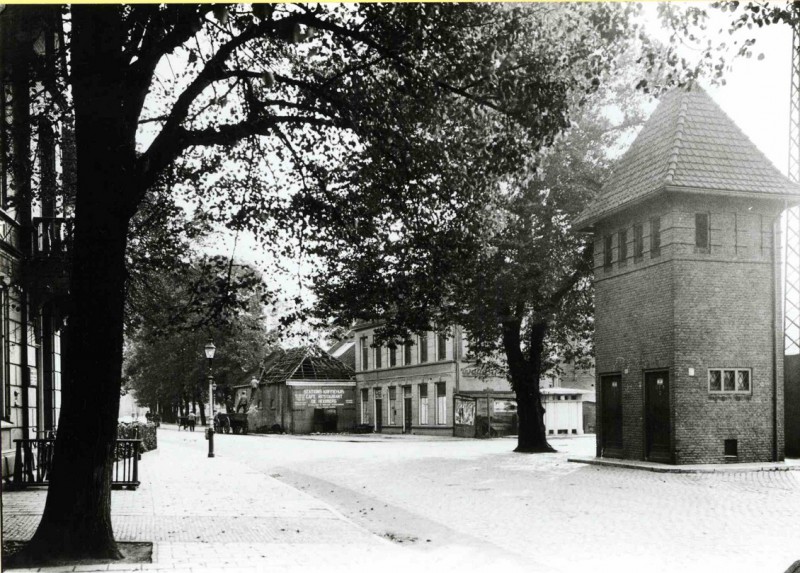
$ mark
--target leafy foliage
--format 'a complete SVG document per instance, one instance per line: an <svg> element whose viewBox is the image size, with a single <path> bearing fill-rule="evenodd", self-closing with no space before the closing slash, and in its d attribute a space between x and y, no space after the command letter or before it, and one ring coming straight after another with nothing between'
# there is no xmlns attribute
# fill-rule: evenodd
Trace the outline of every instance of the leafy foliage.
<svg viewBox="0 0 800 573"><path fill-rule="evenodd" d="M244 384L246 374L256 369L268 352L274 340L265 329L261 303L263 284L259 275L249 267L233 266L223 260L216 258L197 261L187 267L186 279L179 281L175 273L158 275L151 278L157 289L139 322L139 329L129 342L125 365L125 383L136 390L138 402L154 407L157 403L163 408L189 401L204 402L208 401L208 367L203 348L210 339L218 346L213 363L214 380L220 385Z"/></svg>

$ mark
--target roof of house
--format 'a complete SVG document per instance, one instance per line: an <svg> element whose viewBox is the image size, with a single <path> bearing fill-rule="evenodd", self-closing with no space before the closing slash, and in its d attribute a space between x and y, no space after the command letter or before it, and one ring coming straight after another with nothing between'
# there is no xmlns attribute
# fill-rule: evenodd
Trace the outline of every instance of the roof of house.
<svg viewBox="0 0 800 573"><path fill-rule="evenodd" d="M335 352L329 351L330 354L355 371L356 358L355 345L354 341L349 343L338 348Z"/></svg>
<svg viewBox="0 0 800 573"><path fill-rule="evenodd" d="M315 345L310 345L287 350L279 349L272 352L265 360L258 378L260 383L265 384L283 383L289 380L320 381L343 380L354 380L355 373L353 369L327 353Z"/></svg>
<svg viewBox="0 0 800 573"><path fill-rule="evenodd" d="M599 220L629 204L637 202L666 189L706 193L760 195L780 198L800 195L800 186L789 181L749 139L701 87L694 83L684 88L676 88L664 94L661 101L628 150L619 161L600 193L575 222L576 228L585 229Z"/></svg>

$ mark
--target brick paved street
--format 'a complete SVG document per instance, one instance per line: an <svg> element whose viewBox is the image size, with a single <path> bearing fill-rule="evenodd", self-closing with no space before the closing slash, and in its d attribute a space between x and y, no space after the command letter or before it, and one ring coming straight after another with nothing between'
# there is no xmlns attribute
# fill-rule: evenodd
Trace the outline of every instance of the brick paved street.
<svg viewBox="0 0 800 573"><path fill-rule="evenodd" d="M314 438L283 436L217 436L217 458L208 459L202 432L188 433L165 428L159 433L159 450L144 455L141 466L142 487L137 491L113 492L113 524L119 541L154 541L154 563L141 566L113 565L112 570L251 571L278 568L284 571L358 571L376 568L388 572L415 567L422 571L606 571L785 571L800 555L800 471L718 474L663 474L619 468L602 468L567 462L567 456L591 454L592 437L554 440L559 453L535 456L512 454L513 440L484 441L422 438L414 436L329 436ZM3 493L4 537L23 540L33 534L44 499L44 491Z"/></svg>
<svg viewBox="0 0 800 573"><path fill-rule="evenodd" d="M473 441L429 441L406 435L372 442L347 441L338 443L284 436L257 439L237 438L223 446L233 455L252 455L251 465L328 501L349 517L380 535L419 540L413 545L423 551L434 551L466 543L484 553L507 555L517 562L537 561L548 570L577 571L697 571L784 572L800 555L800 471L713 474L661 474L638 470L589 466L567 462L569 455L590 455L594 448L594 437L552 440L559 453L533 456L513 454L514 440Z"/></svg>

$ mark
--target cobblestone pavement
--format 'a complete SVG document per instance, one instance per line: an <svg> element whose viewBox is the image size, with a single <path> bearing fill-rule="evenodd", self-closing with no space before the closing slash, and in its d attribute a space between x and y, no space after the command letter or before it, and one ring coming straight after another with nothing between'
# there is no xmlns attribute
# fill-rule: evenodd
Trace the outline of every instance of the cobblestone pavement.
<svg viewBox="0 0 800 573"><path fill-rule="evenodd" d="M513 440L418 441L412 435L389 443L327 443L284 436L254 438L237 436L223 445L231 456L251 456L250 465L325 500L361 525L389 539L404 540L422 551L443 551L452 546L471 547L483 555L504 555L516 562L537 562L546 570L682 572L785 572L800 556L800 471L706 474L666 474L623 468L587 466L566 461L570 455L591 455L594 436L552 440L559 453L542 455L513 454Z"/></svg>
<svg viewBox="0 0 800 573"><path fill-rule="evenodd" d="M542 455L513 454L514 441L507 439L486 441L420 438L415 436L372 437L368 436L216 436L217 458L208 459L202 432L188 433L166 428L159 433L159 449L142 456L140 490L113 492L112 513L117 540L154 542L153 564L99 566L101 570L239 571L355 571L378 570L543 572L603 571L785 572L800 556L800 472L700 474L665 474L622 468L587 466L566 461L569 456L592 454L593 436L553 440L559 453ZM4 535L7 539L26 539L33 533L43 506L44 491L3 493Z"/></svg>
<svg viewBox="0 0 800 573"><path fill-rule="evenodd" d="M472 571L492 565L487 556L470 547L458 552L436 551L423 554L375 535L341 514L329 504L255 469L251 464L253 456L269 454L262 450L236 457L220 451L220 446L239 440L239 436L217 436L217 457L209 460L202 432L187 433L164 427L159 433L159 449L143 455L140 465L141 487L135 491L113 491L112 496L112 520L117 541L150 541L154 543L153 564L84 565L75 567L76 571L112 570L117 571L155 570L178 571L262 571L276 568L284 572L323 570L327 572L351 572L377 567L389 570L398 563L426 570L431 567ZM3 539L26 540L32 536L42 513L46 493L43 489L3 493ZM496 563L506 571L522 571L522 564L511 562L501 555ZM247 436L242 443L259 446L268 444L266 439ZM41 569L48 571L69 571L73 568L56 567ZM526 570L545 571L526 563Z"/></svg>

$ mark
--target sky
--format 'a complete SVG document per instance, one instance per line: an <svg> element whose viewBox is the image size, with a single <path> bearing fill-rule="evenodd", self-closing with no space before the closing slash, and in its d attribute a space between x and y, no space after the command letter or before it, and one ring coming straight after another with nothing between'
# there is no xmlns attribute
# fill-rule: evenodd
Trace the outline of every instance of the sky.
<svg viewBox="0 0 800 573"><path fill-rule="evenodd" d="M738 58L732 60L732 69L725 74L726 85L715 85L705 80L699 81L708 93L782 173L786 174L788 161L789 111L792 36L790 28L784 24L747 31L748 36L756 39L753 49L754 57L750 59ZM270 287L292 297L299 295L309 301L310 296L298 275L308 271L309 265L296 261L285 261L293 272L283 276L268 272L266 278ZM706 39L711 39L714 45L729 41L727 29L731 16L711 8L708 3L698 4L683 3L684 6L701 6L706 8L711 17ZM236 258L264 269L264 263L261 252L255 240L247 236L239 236L235 251ZM656 3L645 3L644 16L650 33L665 42L670 34L661 28L656 15ZM232 237L219 236L209 242L208 249L216 253L230 255L233 249ZM691 57L692 51L687 49L684 55ZM657 102L653 102L652 109L656 108Z"/></svg>
<svg viewBox="0 0 800 573"><path fill-rule="evenodd" d="M740 58L735 59L731 70L725 75L726 86L715 86L704 80L699 81L709 94L782 173L786 174L788 165L789 115L792 37L790 27L782 24L748 31L748 35L756 39L753 49L754 57L750 59ZM709 37L716 44L729 41L728 32L717 33L720 28L725 28L731 16L711 8L706 4L691 4L684 5L706 7L713 23L709 28ZM644 7L650 28L654 34L666 37L664 32L659 31L655 15L656 4L649 4ZM757 56L763 53L764 58L759 60Z"/></svg>

